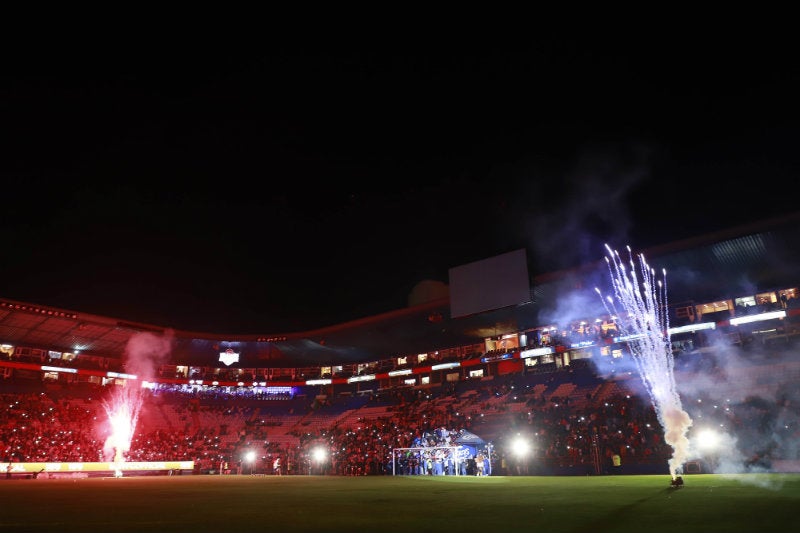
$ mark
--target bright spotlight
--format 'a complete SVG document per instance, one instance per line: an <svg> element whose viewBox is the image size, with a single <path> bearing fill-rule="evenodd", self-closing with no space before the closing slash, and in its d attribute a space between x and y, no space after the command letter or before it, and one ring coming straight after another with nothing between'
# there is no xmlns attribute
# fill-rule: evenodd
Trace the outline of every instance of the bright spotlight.
<svg viewBox="0 0 800 533"><path fill-rule="evenodd" d="M253 451L248 451L245 455L244 457L247 462L252 463L256 458L256 453Z"/></svg>
<svg viewBox="0 0 800 533"><path fill-rule="evenodd" d="M312 456L315 461L320 462L324 461L326 459L327 453L323 448L315 448L312 452Z"/></svg>
<svg viewBox="0 0 800 533"><path fill-rule="evenodd" d="M520 457L526 456L530 449L530 445L525 439L521 438L516 438L512 443L512 450L514 454Z"/></svg>
<svg viewBox="0 0 800 533"><path fill-rule="evenodd" d="M697 433L696 440L698 449L709 451L716 450L719 446L722 439L720 434L713 430L705 429Z"/></svg>

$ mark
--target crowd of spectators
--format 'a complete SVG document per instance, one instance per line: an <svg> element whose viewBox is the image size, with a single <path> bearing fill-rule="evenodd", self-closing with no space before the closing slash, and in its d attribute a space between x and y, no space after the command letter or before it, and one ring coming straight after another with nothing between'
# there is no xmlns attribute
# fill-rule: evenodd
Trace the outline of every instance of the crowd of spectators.
<svg viewBox="0 0 800 533"><path fill-rule="evenodd" d="M268 472L274 459L281 458L287 474L375 475L392 473L396 467L393 449L446 446L455 443L455 436L464 430L485 438L475 451L486 454L494 473L504 475L569 472L601 475L622 468L649 467L665 469L673 450L663 441L663 430L647 398L633 393L638 377L603 382L587 364L547 374L499 376L492 380L449 382L430 388L403 387L374 394L365 405L386 407L376 416L356 418L354 423L343 424L342 398L331 396L324 402L310 401L296 414L287 406L286 414L294 414L292 428L281 428L293 441L274 442L275 426L253 422L253 400L262 405L282 402L280 398L255 398L250 395L227 394L218 389L193 390L167 389L144 394L145 407L154 413L168 405L178 416L179 424L167 429L150 425L143 418L124 457L129 461L194 461L199 473L227 473ZM0 393L0 462L83 462L108 460L103 451L108 431L103 397L80 394L67 387L54 391ZM530 442L532 453L524 457L512 454L511 440L522 437ZM732 426L743 424L732 410L713 414ZM576 392L561 397L551 392L570 382ZM248 465L243 463L245 450L258 449L258 458ZM302 423L309 412L324 420L310 428ZM756 409L739 409L749 420L758 415ZM316 459L314 453L321 447L327 454L325 459ZM440 474L457 473L444 467ZM88 392L110 394L109 389ZM706 364L705 371L718 371ZM398 473L409 473L406 465Z"/></svg>

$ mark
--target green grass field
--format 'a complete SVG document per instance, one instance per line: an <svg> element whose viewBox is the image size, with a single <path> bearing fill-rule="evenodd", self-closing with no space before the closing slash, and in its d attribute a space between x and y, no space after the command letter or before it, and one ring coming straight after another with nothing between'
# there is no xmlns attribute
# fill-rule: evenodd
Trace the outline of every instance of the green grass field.
<svg viewBox="0 0 800 533"><path fill-rule="evenodd" d="M800 497L800 474L688 475L682 488L670 488L670 476L521 477L437 477L197 476L0 480L0 531L61 532L170 532L227 531L356 532L457 532L647 532L797 532Z"/></svg>

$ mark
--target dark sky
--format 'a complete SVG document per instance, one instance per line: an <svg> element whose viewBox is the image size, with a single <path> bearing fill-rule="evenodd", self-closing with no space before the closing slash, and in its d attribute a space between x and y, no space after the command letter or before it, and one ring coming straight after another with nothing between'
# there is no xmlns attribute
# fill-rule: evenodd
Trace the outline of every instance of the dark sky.
<svg viewBox="0 0 800 533"><path fill-rule="evenodd" d="M523 46L345 46L185 47L157 51L58 51L7 58L0 79L1 178L2 182L0 297L189 330L222 333L274 333L314 329L405 307L412 288L422 280L448 281L449 268L525 247L531 276L603 258L605 243L640 249L797 210L799 68L788 38L651 38L641 34L598 38L533 37Z"/></svg>

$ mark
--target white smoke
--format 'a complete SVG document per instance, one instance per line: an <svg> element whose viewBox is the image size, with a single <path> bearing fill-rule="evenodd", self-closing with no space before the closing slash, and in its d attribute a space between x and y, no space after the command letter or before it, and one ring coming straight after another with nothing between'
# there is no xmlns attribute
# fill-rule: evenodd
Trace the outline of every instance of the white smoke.
<svg viewBox="0 0 800 533"><path fill-rule="evenodd" d="M141 380L147 380L154 377L159 366L167 362L174 343L174 331L166 330L163 336L147 332L137 333L131 336L126 346L125 368L128 373L135 374Z"/></svg>
<svg viewBox="0 0 800 533"><path fill-rule="evenodd" d="M678 384L699 430L717 432L720 443L711 450L694 448L690 460L700 460L712 473L731 474L796 471L800 462L800 444L798 440L798 431L800 427L800 395L797 391L796 376L800 374L800 362L795 360L792 350L784 352L775 348L744 349L721 343L709 345L707 351L685 355L680 365ZM691 436L692 441L698 438L696 434Z"/></svg>

